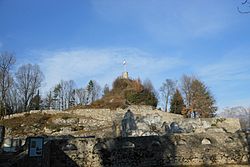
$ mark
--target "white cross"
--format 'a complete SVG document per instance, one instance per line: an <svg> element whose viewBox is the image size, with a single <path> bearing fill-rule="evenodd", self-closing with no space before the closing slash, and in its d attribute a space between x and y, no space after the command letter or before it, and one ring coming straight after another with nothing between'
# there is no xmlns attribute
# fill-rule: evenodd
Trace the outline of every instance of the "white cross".
<svg viewBox="0 0 250 167"><path fill-rule="evenodd" d="M124 58L123 64L124 68L124 72L128 71L126 69L126 67L127 63L125 59Z"/></svg>

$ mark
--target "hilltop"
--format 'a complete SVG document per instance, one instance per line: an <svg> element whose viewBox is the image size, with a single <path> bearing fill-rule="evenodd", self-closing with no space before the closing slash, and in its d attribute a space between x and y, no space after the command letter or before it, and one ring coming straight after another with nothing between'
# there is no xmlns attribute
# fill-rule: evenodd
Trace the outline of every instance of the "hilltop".
<svg viewBox="0 0 250 167"><path fill-rule="evenodd" d="M127 79L119 77L113 82L112 89L105 92L102 98L88 105L82 106L84 105L79 105L72 108L70 109L84 109L91 108L100 109L104 108L109 109L126 108L130 105L147 105L155 107L157 106L158 101L154 91L153 88L148 88L141 83L140 79L135 80L133 79Z"/></svg>

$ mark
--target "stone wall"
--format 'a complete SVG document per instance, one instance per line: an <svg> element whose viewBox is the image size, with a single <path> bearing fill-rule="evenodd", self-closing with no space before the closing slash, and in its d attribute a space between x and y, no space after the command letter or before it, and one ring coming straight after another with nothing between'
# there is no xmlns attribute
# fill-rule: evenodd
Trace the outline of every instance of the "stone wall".
<svg viewBox="0 0 250 167"><path fill-rule="evenodd" d="M87 167L110 166L158 166L181 165L209 165L232 164L246 164L250 163L249 152L249 144L247 140L246 134L241 131L240 123L238 119L220 118L198 119L185 119L180 115L166 113L147 106L130 106L129 108L113 110L105 109L83 109L68 111L43 111L43 113L52 115L44 128L42 133L47 135L46 156L51 158L48 161L50 166L70 166L74 167L83 166ZM128 137L122 137L123 123L124 116L128 109L133 112L136 129L128 131ZM173 123L179 127L177 133L171 130ZM57 125L58 131L53 131L52 125ZM36 111L31 111L31 115L37 113L42 111ZM94 138L86 138L82 136L94 136ZM56 138L61 135L64 137Z"/></svg>
<svg viewBox="0 0 250 167"><path fill-rule="evenodd" d="M82 139L78 138L67 140L52 141L51 152L51 166L59 166L63 164L67 164L67 166L83 166L87 167L110 166L118 166L122 167L135 166L158 166L181 165L205 165L248 164L249 158L247 144L244 140L245 137L243 133L238 133L231 136L220 133L208 134L200 134L198 135L193 133L191 134L176 134L161 136L132 137L124 138L119 138L87 139Z"/></svg>

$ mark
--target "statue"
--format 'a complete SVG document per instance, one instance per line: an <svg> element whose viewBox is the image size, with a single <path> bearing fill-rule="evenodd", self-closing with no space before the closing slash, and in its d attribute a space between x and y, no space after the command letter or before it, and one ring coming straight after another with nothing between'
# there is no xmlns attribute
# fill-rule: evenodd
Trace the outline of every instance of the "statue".
<svg viewBox="0 0 250 167"><path fill-rule="evenodd" d="M131 132L132 130L136 130L137 128L134 117L134 115L129 109L125 114L123 119L122 122L122 136L124 137L128 137L128 136Z"/></svg>
<svg viewBox="0 0 250 167"><path fill-rule="evenodd" d="M173 133L182 133L183 131L183 129L179 127L179 126L176 122L172 122L170 125L170 132Z"/></svg>

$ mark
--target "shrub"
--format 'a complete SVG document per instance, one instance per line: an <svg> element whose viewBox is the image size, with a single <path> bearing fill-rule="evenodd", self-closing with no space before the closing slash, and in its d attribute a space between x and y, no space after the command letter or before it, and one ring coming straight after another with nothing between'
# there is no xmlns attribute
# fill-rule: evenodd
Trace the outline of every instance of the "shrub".
<svg viewBox="0 0 250 167"><path fill-rule="evenodd" d="M133 91L127 92L125 97L128 102L132 104L133 104L150 105L156 107L157 105L158 100L157 99L154 94L146 90L141 91L143 92L137 92Z"/></svg>

